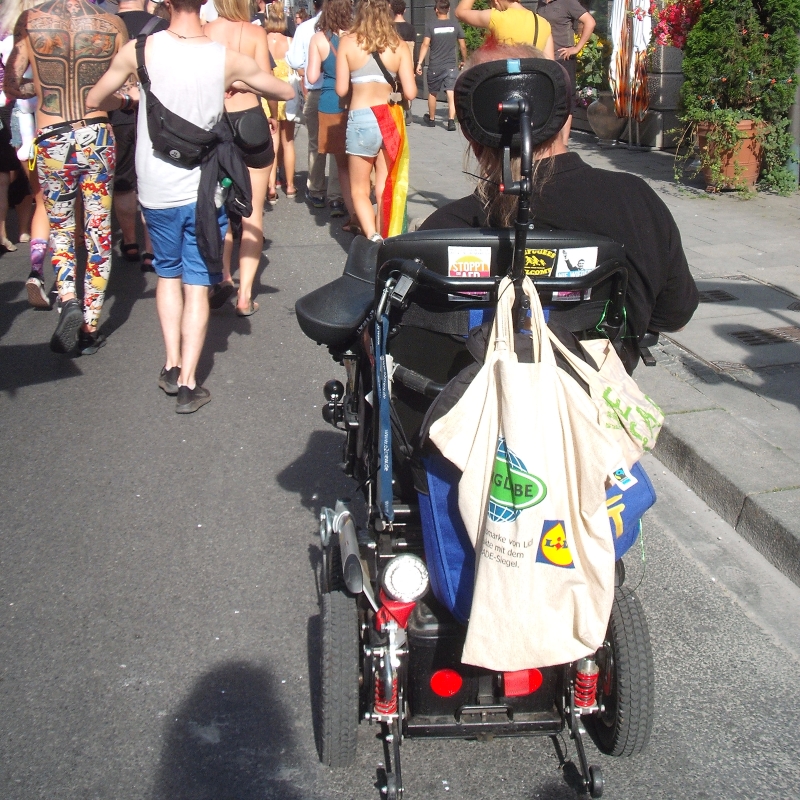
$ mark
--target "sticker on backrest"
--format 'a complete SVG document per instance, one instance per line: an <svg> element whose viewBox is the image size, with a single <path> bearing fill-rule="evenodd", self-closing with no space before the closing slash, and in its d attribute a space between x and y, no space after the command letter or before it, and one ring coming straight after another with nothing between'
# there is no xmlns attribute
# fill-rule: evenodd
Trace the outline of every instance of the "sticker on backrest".
<svg viewBox="0 0 800 800"><path fill-rule="evenodd" d="M541 277L550 276L557 256L557 251L550 249L525 249L525 271L528 276L533 277Z"/></svg>
<svg viewBox="0 0 800 800"><path fill-rule="evenodd" d="M491 247L462 247L448 246L448 277L469 278L486 278L491 276Z"/></svg>
<svg viewBox="0 0 800 800"><path fill-rule="evenodd" d="M595 269L597 264L598 247L584 247L582 248L569 248L559 249L558 254L558 258L555 277L579 277L588 273Z"/></svg>

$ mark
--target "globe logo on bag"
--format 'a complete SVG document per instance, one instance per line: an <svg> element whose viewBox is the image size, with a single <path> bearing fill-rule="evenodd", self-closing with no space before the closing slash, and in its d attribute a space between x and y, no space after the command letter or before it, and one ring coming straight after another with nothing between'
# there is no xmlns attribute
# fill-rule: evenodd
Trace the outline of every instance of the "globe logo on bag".
<svg viewBox="0 0 800 800"><path fill-rule="evenodd" d="M491 481L488 515L491 521L500 522L512 522L517 519L522 510L536 505L544 500L547 494L546 484L538 477L527 471L524 464L506 445L505 439L501 437L498 444Z"/></svg>

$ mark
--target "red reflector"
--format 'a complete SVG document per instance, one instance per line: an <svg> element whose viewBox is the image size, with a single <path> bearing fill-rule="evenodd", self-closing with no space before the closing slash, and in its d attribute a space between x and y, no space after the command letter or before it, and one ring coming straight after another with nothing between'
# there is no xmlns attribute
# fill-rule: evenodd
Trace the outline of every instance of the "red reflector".
<svg viewBox="0 0 800 800"><path fill-rule="evenodd" d="M537 669L530 669L511 672L504 672L504 686L505 696L510 697L523 696L531 694L539 689L543 681L542 673Z"/></svg>
<svg viewBox="0 0 800 800"><path fill-rule="evenodd" d="M504 193L505 191L504 183L503 185L502 182L499 186L499 189L500 193Z"/></svg>
<svg viewBox="0 0 800 800"><path fill-rule="evenodd" d="M451 669L443 669L437 671L431 676L430 683L431 688L434 693L441 697L451 697L458 693L462 687L463 681L460 675L455 671Z"/></svg>

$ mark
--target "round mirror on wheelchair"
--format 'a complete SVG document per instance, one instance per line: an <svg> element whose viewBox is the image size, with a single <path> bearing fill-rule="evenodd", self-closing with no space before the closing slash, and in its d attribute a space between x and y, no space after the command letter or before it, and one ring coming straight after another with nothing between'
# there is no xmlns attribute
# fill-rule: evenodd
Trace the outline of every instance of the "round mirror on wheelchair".
<svg viewBox="0 0 800 800"><path fill-rule="evenodd" d="M409 603L415 601L427 592L429 585L429 579L427 567L420 557L409 554L401 554L393 558L385 568L381 577L381 585L385 592L392 600Z"/></svg>

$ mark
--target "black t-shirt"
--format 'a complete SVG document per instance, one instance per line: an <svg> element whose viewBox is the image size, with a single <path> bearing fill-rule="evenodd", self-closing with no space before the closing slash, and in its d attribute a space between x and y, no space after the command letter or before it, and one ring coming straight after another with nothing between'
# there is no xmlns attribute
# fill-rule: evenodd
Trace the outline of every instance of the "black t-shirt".
<svg viewBox="0 0 800 800"><path fill-rule="evenodd" d="M536 227L576 231L606 236L623 245L630 265L626 305L628 333L639 339L648 331L674 331L686 325L698 305L699 297L685 257L678 228L667 206L643 180L627 173L607 171L590 167L574 152L553 157L553 173L531 200L531 217ZM477 196L473 194L442 207L425 220L420 230L430 230L469 227L488 227L486 214ZM547 175L548 164L540 165L540 174Z"/></svg>
<svg viewBox="0 0 800 800"><path fill-rule="evenodd" d="M416 32L415 28L411 23L404 21L400 22L395 22L395 27L398 34L403 41L410 42L416 42Z"/></svg>
<svg viewBox="0 0 800 800"><path fill-rule="evenodd" d="M149 32L153 33L167 29L169 24L166 20L158 18L144 11L127 11L125 12L119 12L118 16L122 19L126 26L128 33L130 39L135 39L150 20L156 18L159 20L157 25ZM113 127L116 126L130 124L134 124L136 120L136 110L124 111L109 111L109 119Z"/></svg>

